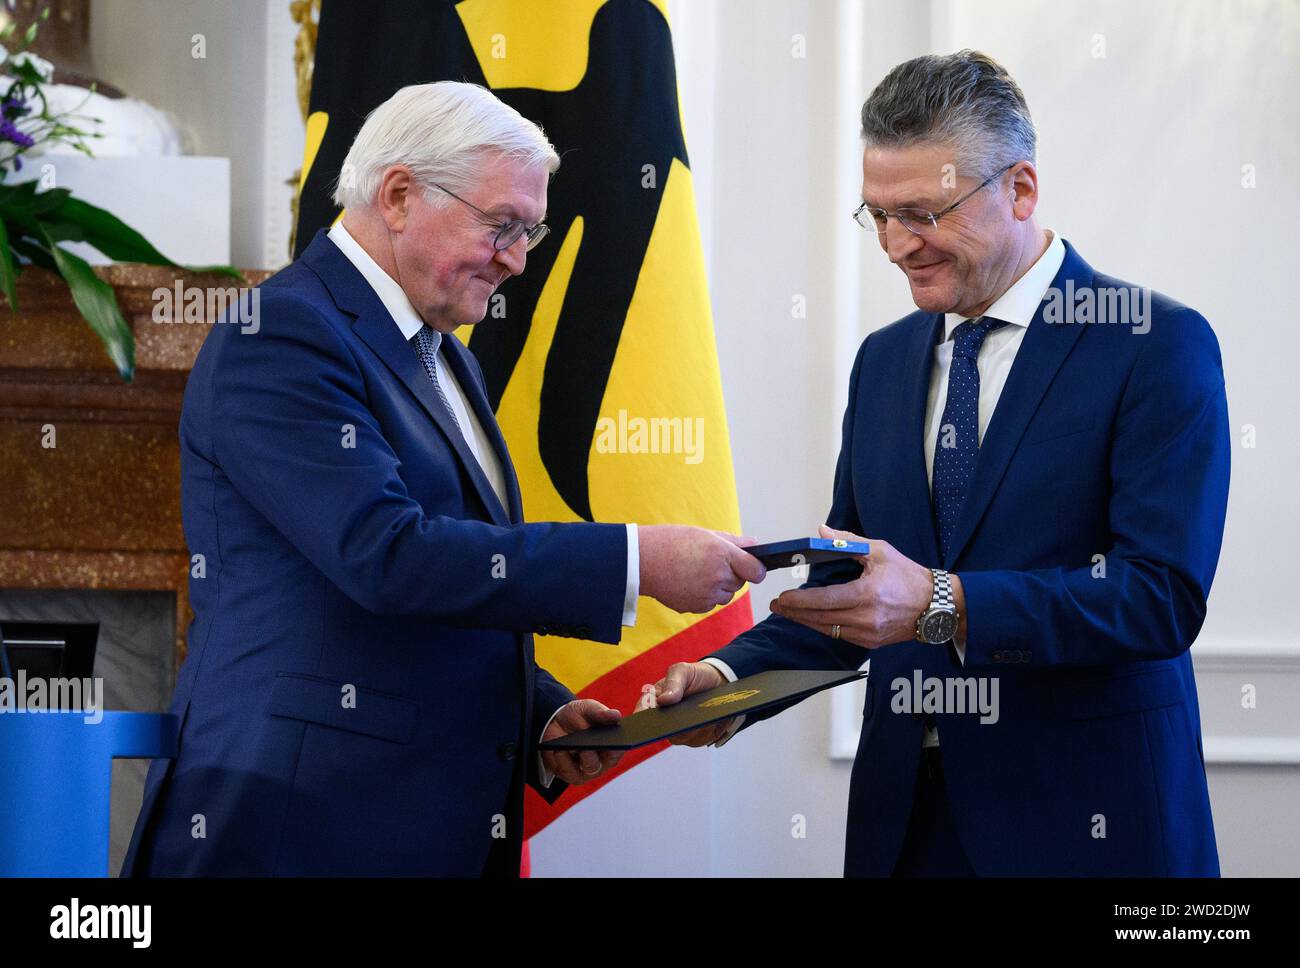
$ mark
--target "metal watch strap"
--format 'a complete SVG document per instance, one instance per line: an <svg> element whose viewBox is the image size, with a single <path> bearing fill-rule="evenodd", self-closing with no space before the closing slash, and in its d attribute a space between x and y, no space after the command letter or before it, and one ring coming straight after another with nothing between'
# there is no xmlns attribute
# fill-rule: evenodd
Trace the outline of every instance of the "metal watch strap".
<svg viewBox="0 0 1300 968"><path fill-rule="evenodd" d="M933 582L933 589L930 609L943 608L955 608L950 578L950 574L945 570L932 568Z"/></svg>

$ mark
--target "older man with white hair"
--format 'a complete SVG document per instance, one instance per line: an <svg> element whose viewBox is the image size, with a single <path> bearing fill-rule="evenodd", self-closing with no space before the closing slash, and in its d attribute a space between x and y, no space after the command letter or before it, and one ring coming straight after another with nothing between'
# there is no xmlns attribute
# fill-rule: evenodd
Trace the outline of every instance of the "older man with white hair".
<svg viewBox="0 0 1300 968"><path fill-rule="evenodd" d="M534 662L533 632L617 643L642 593L680 611L704 612L729 600L745 581L761 580L764 570L735 537L690 527L523 522L520 491L477 364L452 332L482 319L497 285L524 270L527 251L544 238L548 179L560 161L540 129L480 86L446 82L403 88L368 117L346 158L335 195L346 215L262 287L257 332L215 326L200 352L187 387L181 423L183 512L187 544L196 564L189 584L195 617L171 709L182 721L179 755L153 764L123 875L518 874L525 782L551 798L613 766L618 754L536 752L537 742L619 717L595 700L579 700Z"/></svg>

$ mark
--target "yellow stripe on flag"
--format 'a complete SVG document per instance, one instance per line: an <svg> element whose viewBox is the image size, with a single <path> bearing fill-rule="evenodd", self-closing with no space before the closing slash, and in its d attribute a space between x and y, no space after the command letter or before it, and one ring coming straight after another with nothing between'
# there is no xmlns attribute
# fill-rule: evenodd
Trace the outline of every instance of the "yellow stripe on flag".
<svg viewBox="0 0 1300 968"><path fill-rule="evenodd" d="M590 28L595 15L608 0L463 0L455 7L490 88L531 88L550 91L566 91L574 89L586 74ZM668 21L667 0L649 0Z"/></svg>
<svg viewBox="0 0 1300 968"><path fill-rule="evenodd" d="M309 116L306 123L304 154L298 190L301 194L324 138L329 122L329 115L323 111L316 111Z"/></svg>
<svg viewBox="0 0 1300 968"><path fill-rule="evenodd" d="M588 454L587 472L592 515L598 521L690 524L738 532L740 518L690 169L673 159L624 323ZM495 89L527 88L553 92L573 91L586 76L593 20L608 0L463 0L455 7L488 85ZM584 236L584 218L578 215L569 227L538 299L525 342L496 410L520 483L527 521L579 521L556 489L540 456L538 422L545 367ZM703 616L681 615L644 596L639 601L637 623L615 648L542 635L536 638L537 661L575 693L702 620ZM625 434L612 452L600 426L625 422L675 421L676 440L685 443L686 424L704 428L698 460L679 448L667 453L629 452ZM650 0L662 16L668 22L665 0Z"/></svg>
<svg viewBox="0 0 1300 968"><path fill-rule="evenodd" d="M589 29L596 13L608 0L505 0L462 0L456 8L489 86L493 88L525 87L551 91L567 91L576 87L587 71Z"/></svg>

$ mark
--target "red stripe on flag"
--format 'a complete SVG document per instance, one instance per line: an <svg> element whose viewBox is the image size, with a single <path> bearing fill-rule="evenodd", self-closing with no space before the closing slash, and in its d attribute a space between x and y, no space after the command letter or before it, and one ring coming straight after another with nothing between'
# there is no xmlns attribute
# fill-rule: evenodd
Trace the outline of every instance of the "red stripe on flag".
<svg viewBox="0 0 1300 968"><path fill-rule="evenodd" d="M578 694L578 698L595 698L627 715L632 712L644 684L656 682L673 662L695 661L729 642L753 624L749 591L726 606L619 666L593 682ZM669 746L667 740L627 752L616 768L583 785L567 789L554 804L548 804L531 786L525 789L525 837L532 837L568 809L626 771Z"/></svg>

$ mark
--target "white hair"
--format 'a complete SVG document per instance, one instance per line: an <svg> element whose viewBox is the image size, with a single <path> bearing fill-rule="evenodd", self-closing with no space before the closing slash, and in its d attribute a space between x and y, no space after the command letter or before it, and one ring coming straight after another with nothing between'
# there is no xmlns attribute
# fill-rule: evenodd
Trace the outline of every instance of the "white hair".
<svg viewBox="0 0 1300 968"><path fill-rule="evenodd" d="M540 127L480 85L449 81L403 87L369 114L348 151L332 195L336 204L344 208L364 208L374 202L384 172L393 165L406 165L432 204L450 204L449 196L431 187L434 181L459 194L471 189L481 168L484 155L487 151L522 160L526 166L544 165L549 173L559 169L560 158Z"/></svg>

